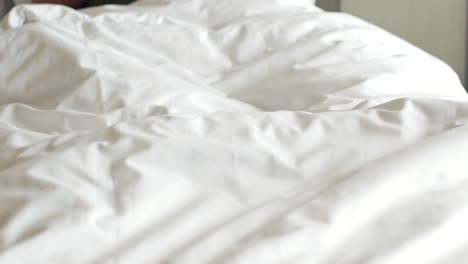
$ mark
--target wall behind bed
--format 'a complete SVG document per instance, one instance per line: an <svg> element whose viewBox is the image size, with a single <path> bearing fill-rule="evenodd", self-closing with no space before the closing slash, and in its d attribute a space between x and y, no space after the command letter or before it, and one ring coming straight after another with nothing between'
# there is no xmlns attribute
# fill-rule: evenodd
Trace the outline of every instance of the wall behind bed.
<svg viewBox="0 0 468 264"><path fill-rule="evenodd" d="M458 74L467 88L468 74L468 69L467 64L468 60L467 43L467 26L468 22L467 13L468 7L467 0L318 0L316 4L326 10L347 12L362 18L375 24L405 39L448 63Z"/></svg>

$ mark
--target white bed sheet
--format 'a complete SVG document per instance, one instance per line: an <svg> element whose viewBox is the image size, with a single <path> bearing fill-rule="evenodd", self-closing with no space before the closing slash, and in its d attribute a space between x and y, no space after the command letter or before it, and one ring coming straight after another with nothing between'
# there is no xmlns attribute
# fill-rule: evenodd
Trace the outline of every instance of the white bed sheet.
<svg viewBox="0 0 468 264"><path fill-rule="evenodd" d="M249 0L169 0L165 1L141 1L127 7L111 6L86 9L81 12L54 5L26 5L16 7L0 24L0 263L199 263L204 264L239 263L330 263L467 263L468 241L468 97L455 74L447 65L401 40L365 22L346 14L322 12L309 1Z"/></svg>

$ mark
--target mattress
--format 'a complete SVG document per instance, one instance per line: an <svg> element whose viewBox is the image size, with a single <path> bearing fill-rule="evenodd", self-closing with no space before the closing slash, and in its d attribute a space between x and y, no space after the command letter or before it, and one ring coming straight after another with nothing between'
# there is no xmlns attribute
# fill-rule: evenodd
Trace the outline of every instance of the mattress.
<svg viewBox="0 0 468 264"><path fill-rule="evenodd" d="M308 0L142 0L127 6L100 6L78 11L55 5L21 5L14 8L0 23L0 263L78 263L274 264L399 263L463 264L468 262L468 96L453 70L438 59L373 25L347 14L323 12Z"/></svg>

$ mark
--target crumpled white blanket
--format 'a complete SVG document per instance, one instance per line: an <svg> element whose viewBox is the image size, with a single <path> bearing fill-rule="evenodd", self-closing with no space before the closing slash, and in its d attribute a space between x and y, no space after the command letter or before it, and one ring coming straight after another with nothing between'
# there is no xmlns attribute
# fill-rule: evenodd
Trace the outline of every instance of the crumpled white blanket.
<svg viewBox="0 0 468 264"><path fill-rule="evenodd" d="M380 29L349 15L323 12L306 0L183 0L143 1L127 6L107 6L76 11L56 5L28 5L16 7L0 24L0 264L43 263L124 263L231 264L292 263L296 264L407 263L455 264L468 263L468 97L455 74L448 66L433 57Z"/></svg>

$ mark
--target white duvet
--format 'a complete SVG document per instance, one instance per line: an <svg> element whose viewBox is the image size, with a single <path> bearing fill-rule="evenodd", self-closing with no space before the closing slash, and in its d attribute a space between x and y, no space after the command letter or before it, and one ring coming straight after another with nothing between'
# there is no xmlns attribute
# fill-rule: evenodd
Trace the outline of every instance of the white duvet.
<svg viewBox="0 0 468 264"><path fill-rule="evenodd" d="M350 15L323 12L306 0L155 0L138 2L130 6L109 6L76 11L55 5L17 6L0 24L0 263L79 264L91 263L258 264L266 263L313 264L387 263L468 264L468 96L453 71L445 64L399 39Z"/></svg>

